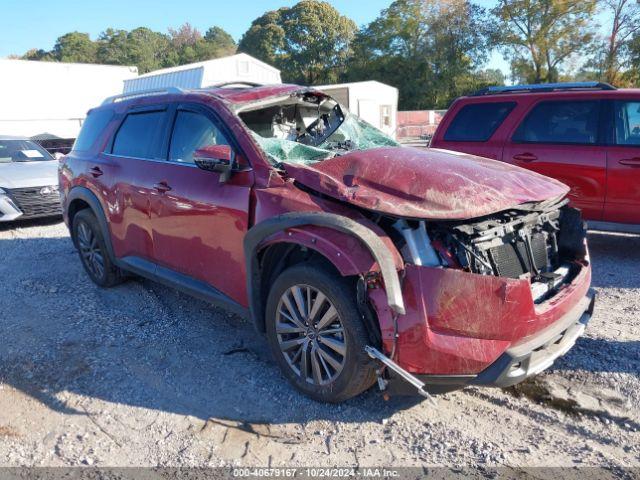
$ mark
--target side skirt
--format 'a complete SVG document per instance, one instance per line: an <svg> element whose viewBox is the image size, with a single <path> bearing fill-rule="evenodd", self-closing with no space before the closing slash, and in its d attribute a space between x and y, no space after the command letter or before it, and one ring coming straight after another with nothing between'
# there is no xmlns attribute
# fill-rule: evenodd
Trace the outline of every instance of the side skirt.
<svg viewBox="0 0 640 480"><path fill-rule="evenodd" d="M133 255L116 260L117 266L122 269L131 272L148 279L183 292L189 295L230 311L244 318L249 318L249 312L247 308L243 307L228 296L206 283L170 269Z"/></svg>
<svg viewBox="0 0 640 480"><path fill-rule="evenodd" d="M609 222L597 221L587 221L588 230L593 231L617 232L621 233L625 233L640 234L640 225L634 224L626 224Z"/></svg>

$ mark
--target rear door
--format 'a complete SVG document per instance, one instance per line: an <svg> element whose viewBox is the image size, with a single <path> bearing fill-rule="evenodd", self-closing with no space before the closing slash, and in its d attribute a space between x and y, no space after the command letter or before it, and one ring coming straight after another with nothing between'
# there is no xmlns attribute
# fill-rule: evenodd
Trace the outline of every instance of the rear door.
<svg viewBox="0 0 640 480"><path fill-rule="evenodd" d="M113 173L114 182L112 186L115 201L107 209L115 255L120 258L133 256L151 260L153 256L153 246L150 219L150 196L154 186L152 171L160 162L164 162L162 146L164 141L167 118L167 110L166 106L149 106L130 110L124 118L108 147L107 154ZM98 165L98 169L93 174L101 175Z"/></svg>
<svg viewBox="0 0 640 480"><path fill-rule="evenodd" d="M640 100L617 100L611 102L612 116L612 141L607 152L607 192L603 220L612 222L640 224Z"/></svg>
<svg viewBox="0 0 640 480"><path fill-rule="evenodd" d="M240 153L230 134L218 120L213 111L198 105L184 104L177 107L172 115L173 126L168 149L168 160L156 166L150 174L154 188L151 199L154 253L155 261L160 265L208 284L240 303L246 305L245 267L243 248L243 238L248 228L250 191L253 184L253 174ZM235 153L236 171L226 183L220 183L220 173L200 170L194 163L193 156L196 149L213 144L230 144Z"/></svg>
<svg viewBox="0 0 640 480"><path fill-rule="evenodd" d="M571 189L569 196L573 205L581 209L586 219L602 220L606 188L606 150L604 146L604 131L601 127L603 104L600 100L543 100L534 104L528 113L506 142L503 153L503 161L514 164L556 179L568 185Z"/></svg>

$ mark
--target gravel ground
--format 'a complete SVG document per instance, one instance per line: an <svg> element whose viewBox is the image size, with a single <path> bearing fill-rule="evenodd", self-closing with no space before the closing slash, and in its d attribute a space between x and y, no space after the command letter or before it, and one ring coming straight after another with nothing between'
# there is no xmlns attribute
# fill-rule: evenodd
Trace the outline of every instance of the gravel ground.
<svg viewBox="0 0 640 480"><path fill-rule="evenodd" d="M63 223L37 223L0 227L0 465L7 466L310 466L470 466L474 467L603 466L613 469L640 465L640 237L592 232L590 242L594 268L594 286L599 294L596 312L584 338L549 371L513 390L471 388L437 397L437 405L413 399L395 399L385 402L375 389L339 406L318 404L298 394L283 379L261 340L246 321L149 281L135 280L105 291L92 285L83 271Z"/></svg>

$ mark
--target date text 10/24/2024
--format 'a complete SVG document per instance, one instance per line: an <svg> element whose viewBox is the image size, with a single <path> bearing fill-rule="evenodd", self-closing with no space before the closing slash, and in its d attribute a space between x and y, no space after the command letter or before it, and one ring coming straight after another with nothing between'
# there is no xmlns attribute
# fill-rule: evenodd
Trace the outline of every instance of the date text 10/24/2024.
<svg viewBox="0 0 640 480"><path fill-rule="evenodd" d="M315 467L293 468L279 468L234 468L232 472L232 476L237 478L248 477L255 477L294 478L298 477L305 478L342 478L351 477L374 478L394 478L399 477L399 473L397 469L387 468L329 468Z"/></svg>

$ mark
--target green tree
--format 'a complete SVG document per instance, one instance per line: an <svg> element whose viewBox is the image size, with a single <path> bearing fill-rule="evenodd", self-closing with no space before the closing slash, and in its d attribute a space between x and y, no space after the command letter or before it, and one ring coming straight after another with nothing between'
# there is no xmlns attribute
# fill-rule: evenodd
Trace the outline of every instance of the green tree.
<svg viewBox="0 0 640 480"><path fill-rule="evenodd" d="M168 36L161 33L153 31L145 27L138 27L127 34L127 52L125 64L137 66L141 74L171 65L168 60L170 56L170 42Z"/></svg>
<svg viewBox="0 0 640 480"><path fill-rule="evenodd" d="M63 62L88 63L96 63L97 45L90 39L89 34L77 32L70 32L58 38L52 52L53 57L58 61Z"/></svg>
<svg viewBox="0 0 640 480"><path fill-rule="evenodd" d="M615 85L621 85L625 83L625 76L623 69L629 63L630 43L640 30L640 5L637 0L600 0L601 6L607 17L611 19L608 28L608 35L601 40L600 48L596 49L590 63L598 74L599 79Z"/></svg>
<svg viewBox="0 0 640 480"><path fill-rule="evenodd" d="M241 51L247 53L272 65L283 62L285 55L285 40L286 34L284 29L281 24L282 12L288 8L281 9L267 12L253 21L248 31L244 34L239 43L238 48Z"/></svg>
<svg viewBox="0 0 640 480"><path fill-rule="evenodd" d="M40 49L34 49L29 50L23 55L19 58L26 60L45 61L54 61L56 60L52 54L53 53Z"/></svg>
<svg viewBox="0 0 640 480"><path fill-rule="evenodd" d="M234 40L226 31L219 27L211 27L203 37L199 30L193 27L187 22L177 29L169 29L171 54L167 57L167 63L171 65L179 65L208 60L235 53L237 47Z"/></svg>
<svg viewBox="0 0 640 480"><path fill-rule="evenodd" d="M569 58L588 49L594 37L594 27L592 19L596 12L597 0L500 0L498 4L492 11L495 18L493 26L493 40L511 60L515 79L536 83L557 81L560 76L560 69Z"/></svg>
<svg viewBox="0 0 640 480"><path fill-rule="evenodd" d="M349 56L349 45L355 34L357 28L354 22L341 14L327 2L315 0L304 0L291 7L270 11L253 21L249 29L243 36L239 44L239 50L274 65L280 69L284 80L311 85L334 82L344 73L346 62Z"/></svg>
<svg viewBox="0 0 640 480"><path fill-rule="evenodd" d="M237 44L231 35L223 29L217 26L213 26L207 30L204 36L204 39L206 43L212 46L215 53L215 57L227 56L235 53L237 49Z"/></svg>
<svg viewBox="0 0 640 480"><path fill-rule="evenodd" d="M129 33L125 30L117 30L110 28L100 34L97 41L97 50L96 55L98 63L118 65L127 65L129 61Z"/></svg>
<svg viewBox="0 0 640 480"><path fill-rule="evenodd" d="M350 81L376 79L397 87L400 91L399 108L406 109L439 108L446 107L452 99L461 94L496 82L502 82L499 78L478 75L477 70L486 61L488 32L486 28L485 9L464 0L396 0L381 15L359 32L352 46L354 52L347 77Z"/></svg>

